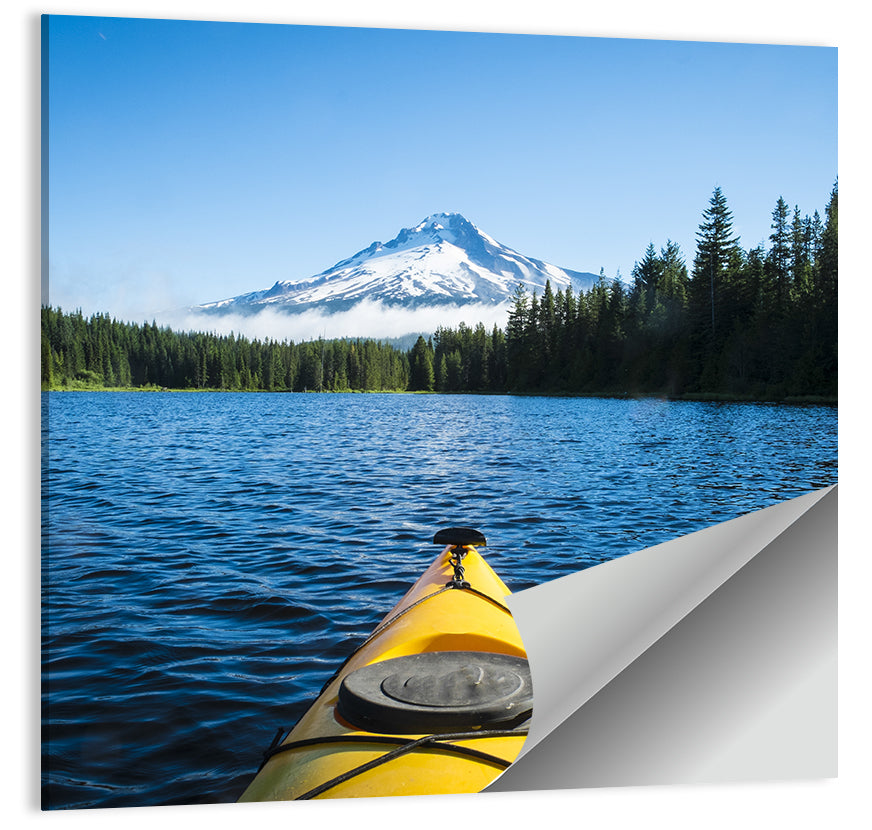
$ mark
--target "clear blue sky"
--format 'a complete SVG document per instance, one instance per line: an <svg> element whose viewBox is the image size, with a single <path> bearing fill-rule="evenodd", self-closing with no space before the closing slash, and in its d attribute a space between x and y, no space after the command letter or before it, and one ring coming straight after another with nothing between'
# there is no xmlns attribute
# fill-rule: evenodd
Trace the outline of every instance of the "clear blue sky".
<svg viewBox="0 0 872 830"><path fill-rule="evenodd" d="M50 302L140 320L172 307L215 300L317 273L378 239L384 241L433 212L456 210L509 247L560 266L627 277L651 241L659 249L669 238L679 243L690 265L698 226L715 185L722 187L745 249L768 238L773 206L780 195L804 214L823 210L837 175L837 52L829 47L752 45L534 35L462 33L53 16L43 65L48 74Z"/></svg>

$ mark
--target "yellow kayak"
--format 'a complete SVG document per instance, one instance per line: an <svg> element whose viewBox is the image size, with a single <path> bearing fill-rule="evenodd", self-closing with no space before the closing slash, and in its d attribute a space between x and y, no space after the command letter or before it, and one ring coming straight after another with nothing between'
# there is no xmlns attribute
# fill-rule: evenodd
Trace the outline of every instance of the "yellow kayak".
<svg viewBox="0 0 872 830"><path fill-rule="evenodd" d="M279 736L239 801L258 801L461 793L480 792L520 754L532 708L532 689L526 654L517 628L504 601L510 591L476 550L487 542L477 530L450 527L437 533L433 542L445 546L440 555L327 684L315 702L283 740Z"/></svg>

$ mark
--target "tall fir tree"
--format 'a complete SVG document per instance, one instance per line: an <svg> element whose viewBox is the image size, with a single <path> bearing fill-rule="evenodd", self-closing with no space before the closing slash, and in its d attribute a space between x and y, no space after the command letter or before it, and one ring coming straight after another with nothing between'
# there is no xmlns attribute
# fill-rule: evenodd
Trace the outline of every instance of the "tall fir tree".
<svg viewBox="0 0 872 830"><path fill-rule="evenodd" d="M789 220L789 209L783 198L780 196L772 213L771 234L769 238L771 243L767 261L773 293L773 297L776 313L783 314L786 310L786 304L789 296L790 274L790 252L791 232Z"/></svg>
<svg viewBox="0 0 872 830"><path fill-rule="evenodd" d="M413 391L433 391L435 386L434 356L432 346L424 339L423 335L419 335L409 354L410 377L409 388Z"/></svg>
<svg viewBox="0 0 872 830"><path fill-rule="evenodd" d="M530 299L524 284L519 282L514 291L509 311L506 332L507 372L507 383L510 389L514 388L525 383L526 366L529 352L527 336L530 313Z"/></svg>
<svg viewBox="0 0 872 830"><path fill-rule="evenodd" d="M697 236L697 247L690 284L690 299L697 326L706 327L706 317L710 336L717 332L718 305L727 286L731 269L739 256L739 236L733 236L732 223L732 214L721 188L716 186L708 206L703 213L703 221L699 226Z"/></svg>
<svg viewBox="0 0 872 830"><path fill-rule="evenodd" d="M654 293L659 287L660 280L664 269L664 263L658 256L653 243L649 243L642 261L635 264L632 273L634 283L644 295L646 307L651 308L654 302Z"/></svg>

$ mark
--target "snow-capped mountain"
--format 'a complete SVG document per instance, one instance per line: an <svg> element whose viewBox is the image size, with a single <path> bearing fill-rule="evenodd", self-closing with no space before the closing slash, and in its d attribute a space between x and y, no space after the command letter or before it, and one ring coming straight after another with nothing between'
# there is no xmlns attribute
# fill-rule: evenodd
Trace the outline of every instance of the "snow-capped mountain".
<svg viewBox="0 0 872 830"><path fill-rule="evenodd" d="M415 227L404 229L388 243L376 242L318 275L302 280L277 282L268 289L198 306L197 311L252 313L265 308L289 312L318 308L328 312L347 310L363 300L378 301L386 305L409 307L480 304L497 305L509 301L519 283L541 295L548 279L554 292L571 286L574 291L590 288L598 279L595 274L569 270L527 257L497 242L458 213L438 213L429 216Z"/></svg>

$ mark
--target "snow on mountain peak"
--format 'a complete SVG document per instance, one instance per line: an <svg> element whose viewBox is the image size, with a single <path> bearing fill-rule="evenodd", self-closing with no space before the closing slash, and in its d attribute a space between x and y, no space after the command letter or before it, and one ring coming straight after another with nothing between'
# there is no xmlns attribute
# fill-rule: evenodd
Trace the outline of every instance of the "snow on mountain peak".
<svg viewBox="0 0 872 830"><path fill-rule="evenodd" d="M596 280L595 275L566 270L522 255L494 240L458 212L433 213L413 227L403 229L387 243L376 242L318 275L302 280L277 282L272 288L201 306L200 310L253 312L265 307L291 312L317 307L332 311L345 310L364 300L374 300L387 304L413 307L481 303L496 305L508 302L520 281L530 290L541 293L549 279L554 290L570 287L587 290Z"/></svg>
<svg viewBox="0 0 872 830"><path fill-rule="evenodd" d="M457 225L463 223L470 224L463 216L458 213L452 212L442 212L432 214L426 218L411 230L418 232L426 230L443 230L450 227L452 224Z"/></svg>

